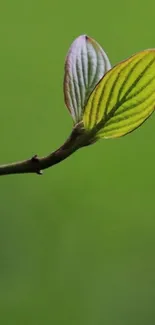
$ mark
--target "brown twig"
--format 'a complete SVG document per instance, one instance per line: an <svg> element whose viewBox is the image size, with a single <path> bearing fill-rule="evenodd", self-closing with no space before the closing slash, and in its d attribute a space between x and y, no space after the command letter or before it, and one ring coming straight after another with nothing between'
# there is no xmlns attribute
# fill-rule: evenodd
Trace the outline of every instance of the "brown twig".
<svg viewBox="0 0 155 325"><path fill-rule="evenodd" d="M36 155L32 157L33 158L27 160L9 164L3 165L0 166L0 176L5 175L15 174L36 173L40 175L41 175L43 170L53 166L54 165L64 160L81 147L87 145L88 138L88 134L86 134L81 126L82 125L76 125L76 126L73 130L70 136L67 140L59 149L45 157L40 158Z"/></svg>

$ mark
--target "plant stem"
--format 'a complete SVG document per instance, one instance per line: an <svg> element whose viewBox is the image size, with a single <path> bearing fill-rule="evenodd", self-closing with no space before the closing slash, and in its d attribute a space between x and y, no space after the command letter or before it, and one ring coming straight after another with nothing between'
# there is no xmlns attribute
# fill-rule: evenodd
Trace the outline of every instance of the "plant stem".
<svg viewBox="0 0 155 325"><path fill-rule="evenodd" d="M42 170L46 169L62 161L68 157L81 147L85 145L87 145L87 134L80 132L82 131L80 127L75 127L72 132L70 136L67 140L59 149L54 152L53 152L47 156L39 158L37 155L32 157L31 159L26 160L14 163L3 165L0 166L0 176L4 175L17 174L33 173L42 174Z"/></svg>

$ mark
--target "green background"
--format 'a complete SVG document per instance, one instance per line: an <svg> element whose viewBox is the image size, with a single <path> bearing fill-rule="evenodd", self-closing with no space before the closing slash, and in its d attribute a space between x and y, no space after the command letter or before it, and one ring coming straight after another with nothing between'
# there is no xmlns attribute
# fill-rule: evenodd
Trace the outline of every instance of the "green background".
<svg viewBox="0 0 155 325"><path fill-rule="evenodd" d="M119 139L99 142L92 146L82 149L60 164L46 171L42 177L35 175L6 176L0 178L0 323L4 325L61 325L155 325L155 319L155 149L155 116L152 116L142 127L126 137ZM107 1L57 1L11 0L1 2L0 11L0 163L4 163L29 158L34 154L45 155L62 144L71 131L72 121L64 104L62 87L65 56L74 38L85 33L93 37L103 46L113 65L138 51L155 46L155 0Z"/></svg>

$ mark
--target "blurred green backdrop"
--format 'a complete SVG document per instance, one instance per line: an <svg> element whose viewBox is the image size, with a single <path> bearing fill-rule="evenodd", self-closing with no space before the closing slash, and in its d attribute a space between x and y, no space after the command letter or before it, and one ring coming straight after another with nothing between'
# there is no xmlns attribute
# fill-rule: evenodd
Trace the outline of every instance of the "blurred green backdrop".
<svg viewBox="0 0 155 325"><path fill-rule="evenodd" d="M46 171L42 177L36 175L0 177L0 324L7 325L61 325L155 325L155 319L155 167L155 115L138 130L124 138L115 140L101 141L93 146L81 150L62 163ZM62 91L64 60L69 47L75 37L85 33L95 38L103 47L114 64L140 50L155 46L155 2L151 0L146 1L132 0L126 3L124 0L110 1L97 0L93 2L80 0L76 2L70 0L60 1L11 0L2 2L0 8L0 139L1 143L0 164L30 157L34 154L44 155L60 146L72 130L72 121L64 104Z"/></svg>

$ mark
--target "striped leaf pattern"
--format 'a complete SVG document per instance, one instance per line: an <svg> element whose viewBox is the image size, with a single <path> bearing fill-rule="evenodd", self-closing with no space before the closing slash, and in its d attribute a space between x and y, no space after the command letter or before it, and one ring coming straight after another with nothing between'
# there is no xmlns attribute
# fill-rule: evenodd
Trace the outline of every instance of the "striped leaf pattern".
<svg viewBox="0 0 155 325"><path fill-rule="evenodd" d="M90 96L84 111L83 121L86 129L90 130L94 129L98 138L114 138L119 137L131 132L142 124L153 112L155 108L155 49L150 49L138 53L117 65L106 74L99 82Z"/></svg>
<svg viewBox="0 0 155 325"><path fill-rule="evenodd" d="M66 105L70 112L75 123L78 123L82 118L83 110L90 95L96 85L103 76L111 67L109 60L106 54L99 44L94 40L86 35L82 35L77 38L72 44L67 56L65 65L64 88L64 97Z"/></svg>

